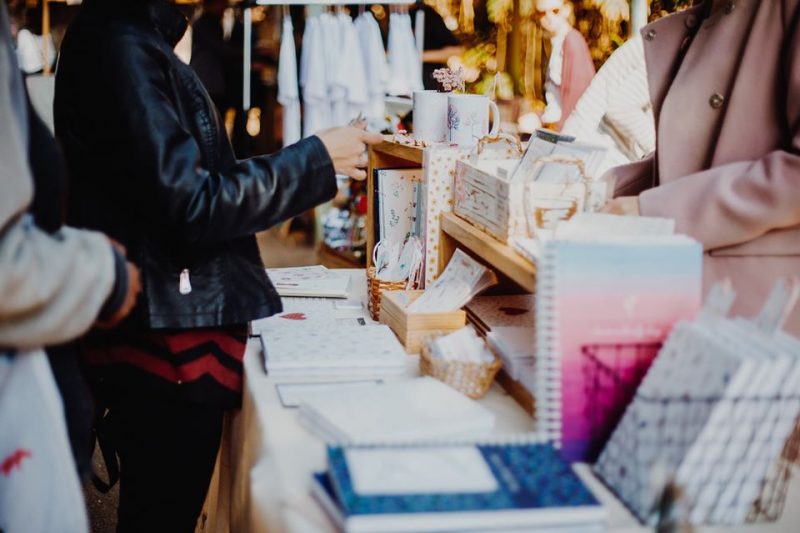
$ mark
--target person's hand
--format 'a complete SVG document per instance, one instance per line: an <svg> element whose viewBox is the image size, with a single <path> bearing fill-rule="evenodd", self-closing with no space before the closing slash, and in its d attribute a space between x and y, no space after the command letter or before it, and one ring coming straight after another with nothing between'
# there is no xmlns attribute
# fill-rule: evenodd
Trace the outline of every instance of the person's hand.
<svg viewBox="0 0 800 533"><path fill-rule="evenodd" d="M333 162L334 168L337 174L345 175L358 180L366 180L366 174L364 170L368 164L368 158L366 152L367 145L378 144L384 140L382 134L365 131L362 127L348 126L324 130L316 134L323 143Z"/></svg>
<svg viewBox="0 0 800 533"><path fill-rule="evenodd" d="M109 329L114 327L126 318L135 306L138 296L142 289L141 284L140 272L137 266L126 260L127 284L127 292L121 306L110 318L103 320L98 320L94 325L100 329ZM122 255L126 256L126 248L119 243L109 238L113 247Z"/></svg>
<svg viewBox="0 0 800 533"><path fill-rule="evenodd" d="M637 196L622 196L608 201L600 212L617 215L638 216L640 215L639 200Z"/></svg>

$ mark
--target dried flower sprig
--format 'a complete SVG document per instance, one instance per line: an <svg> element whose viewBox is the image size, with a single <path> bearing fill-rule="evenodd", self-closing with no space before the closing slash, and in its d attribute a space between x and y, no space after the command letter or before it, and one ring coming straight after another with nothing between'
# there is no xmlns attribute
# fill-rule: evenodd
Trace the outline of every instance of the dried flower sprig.
<svg viewBox="0 0 800 533"><path fill-rule="evenodd" d="M442 92L463 91L465 90L465 83L463 77L463 69L461 66L456 70L445 67L434 70L433 75L434 79L440 84Z"/></svg>

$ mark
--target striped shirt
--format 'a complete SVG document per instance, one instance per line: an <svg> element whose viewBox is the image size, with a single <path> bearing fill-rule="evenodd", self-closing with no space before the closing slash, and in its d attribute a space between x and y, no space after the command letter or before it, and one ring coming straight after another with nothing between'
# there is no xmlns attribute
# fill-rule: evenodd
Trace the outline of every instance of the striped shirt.
<svg viewBox="0 0 800 533"><path fill-rule="evenodd" d="M565 123L561 133L575 136L580 141L608 146L610 150L602 171L617 165L641 159L655 150L655 127L647 79L642 36L636 35L614 52L598 72Z"/></svg>

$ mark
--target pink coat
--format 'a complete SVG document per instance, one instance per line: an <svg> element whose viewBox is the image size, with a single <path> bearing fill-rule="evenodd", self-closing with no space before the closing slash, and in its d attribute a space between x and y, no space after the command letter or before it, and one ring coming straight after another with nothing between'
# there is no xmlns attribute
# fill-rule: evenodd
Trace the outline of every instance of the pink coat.
<svg viewBox="0 0 800 533"><path fill-rule="evenodd" d="M638 195L642 215L675 218L679 232L686 233L703 243L706 253L704 265L705 289L714 281L730 277L739 296L733 314L752 315L760 309L773 282L779 277L800 276L800 0L713 0L710 16L702 20L702 5L658 21L642 29L650 89L657 129L657 153L643 161L610 170L609 175L616 178L616 196ZM795 309L786 330L800 335L800 309ZM676 68L681 50L690 45L677 73ZM695 39L689 44L688 35L700 24Z"/></svg>

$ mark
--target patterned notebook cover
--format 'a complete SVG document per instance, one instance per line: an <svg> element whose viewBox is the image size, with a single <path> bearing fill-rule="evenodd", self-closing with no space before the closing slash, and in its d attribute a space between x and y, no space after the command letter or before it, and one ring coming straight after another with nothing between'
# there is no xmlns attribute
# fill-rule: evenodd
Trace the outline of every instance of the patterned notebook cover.
<svg viewBox="0 0 800 533"><path fill-rule="evenodd" d="M542 414L538 424L546 436L560 446L564 457L569 461L594 461L608 438L671 329L679 321L692 320L700 309L702 286L702 249L700 244L683 235L600 243L557 241L548 245L539 272L537 292L537 401Z"/></svg>
<svg viewBox="0 0 800 533"><path fill-rule="evenodd" d="M512 296L479 296L474 298L465 306L465 310L473 321L483 329L489 331L497 327L532 327L534 323L535 296L531 295L514 295Z"/></svg>
<svg viewBox="0 0 800 533"><path fill-rule="evenodd" d="M544 512L568 508L570 513L562 513L559 521L585 524L594 521L602 522L605 516L604 509L568 465L549 444L498 444L473 445L468 447L479 451L478 460L483 460L493 478L493 490L486 492L467 492L388 494L360 495L355 489L348 460L348 451L353 448L328 446L329 475L334 492L345 516L421 513L489 513L497 511L511 511L532 512L530 524L547 522L548 518L536 519L536 511ZM430 446L431 453L443 455L443 447L452 446L454 450L464 451L465 446L443 444ZM425 446L405 446L425 453ZM496 527L503 527L502 519L498 518ZM386 472L386 476L394 476L398 472Z"/></svg>

